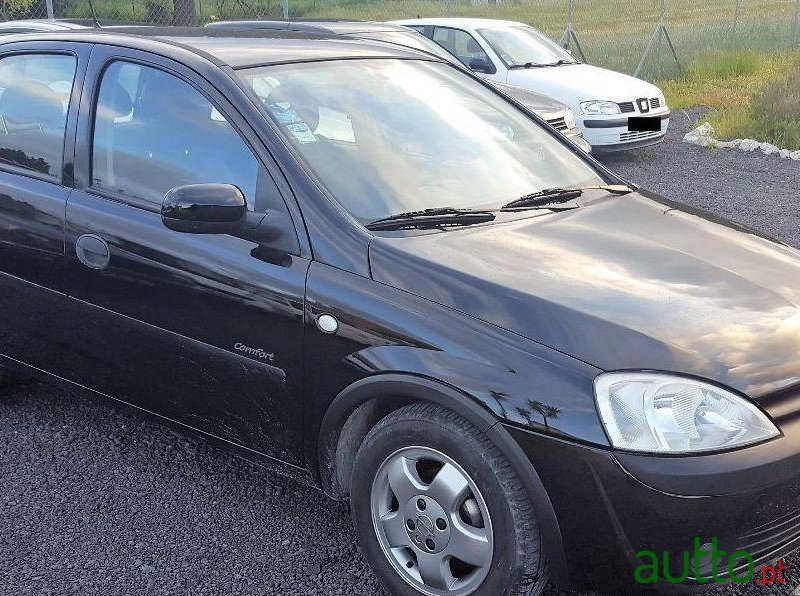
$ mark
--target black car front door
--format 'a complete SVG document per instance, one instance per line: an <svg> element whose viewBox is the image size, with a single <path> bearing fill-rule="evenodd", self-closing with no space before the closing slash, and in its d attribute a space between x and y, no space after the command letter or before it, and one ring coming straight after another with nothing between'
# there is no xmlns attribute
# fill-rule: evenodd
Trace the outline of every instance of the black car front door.
<svg viewBox="0 0 800 596"><path fill-rule="evenodd" d="M305 279L309 261L299 253L296 233L275 180L275 168L253 149L259 141L224 97L203 79L177 64L136 51L96 47L88 73L80 117L76 166L82 173L67 206L66 281L75 320L71 336L74 349L70 355L73 381L201 431L294 464L301 464L303 309ZM242 191L252 212L284 213L288 229L278 245L267 245L228 235L178 233L164 227L159 208L164 194L173 187L199 183L232 183Z"/></svg>
<svg viewBox="0 0 800 596"><path fill-rule="evenodd" d="M17 42L0 46L0 313L0 354L12 360L52 372L58 368L63 348L62 310L66 299L62 291L64 256L64 214L71 183L72 151L78 107L78 93L91 49L91 44L42 42Z"/></svg>

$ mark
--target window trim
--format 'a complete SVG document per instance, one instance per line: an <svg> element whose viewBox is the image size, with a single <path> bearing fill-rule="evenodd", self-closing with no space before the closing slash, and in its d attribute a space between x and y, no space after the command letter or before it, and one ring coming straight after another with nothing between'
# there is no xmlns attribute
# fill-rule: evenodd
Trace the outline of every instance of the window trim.
<svg viewBox="0 0 800 596"><path fill-rule="evenodd" d="M74 102L76 91L76 85L79 81L81 72L81 61L77 52L70 49L40 49L32 48L28 49L20 48L0 53L0 63L7 58L15 56L48 55L59 56L71 56L75 61L75 72L73 76L73 84L67 105L60 163L53 165L58 165L58 175L46 174L20 166L0 161L0 171L10 174L18 175L37 180L56 184L63 187L67 187L64 174L66 163L68 143L68 138L74 131L70 132L70 120L71 112L75 109Z"/></svg>

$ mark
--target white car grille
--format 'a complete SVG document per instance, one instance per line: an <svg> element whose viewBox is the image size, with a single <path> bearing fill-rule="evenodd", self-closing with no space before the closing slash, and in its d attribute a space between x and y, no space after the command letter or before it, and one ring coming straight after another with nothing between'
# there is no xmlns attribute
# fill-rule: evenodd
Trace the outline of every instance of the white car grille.
<svg viewBox="0 0 800 596"><path fill-rule="evenodd" d="M629 142L648 139L657 137L663 134L661 131L648 131L646 132L626 132L620 133L620 142Z"/></svg>
<svg viewBox="0 0 800 596"><path fill-rule="evenodd" d="M618 104L621 112L623 113L627 113L634 112L635 108L633 102L623 102Z"/></svg>
<svg viewBox="0 0 800 596"><path fill-rule="evenodd" d="M556 130L561 131L567 130L566 122L564 117L559 117L561 118L556 118L547 120L548 124L555 128Z"/></svg>
<svg viewBox="0 0 800 596"><path fill-rule="evenodd" d="M618 103L619 108L621 113L633 113L642 110L637 110L637 103L639 100L634 101L624 102ZM654 110L662 107L660 98L655 97L653 98L646 98L649 105L650 110Z"/></svg>

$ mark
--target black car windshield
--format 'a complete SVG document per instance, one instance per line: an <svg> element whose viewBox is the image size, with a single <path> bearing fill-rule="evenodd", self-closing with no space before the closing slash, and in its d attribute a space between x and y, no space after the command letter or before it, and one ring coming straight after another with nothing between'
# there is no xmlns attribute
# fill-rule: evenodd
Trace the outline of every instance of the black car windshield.
<svg viewBox="0 0 800 596"><path fill-rule="evenodd" d="M458 69L439 62L396 59L361 59L276 65L242 70L238 73L261 100L272 118L333 196L360 221L370 221L397 213L443 207L466 208L499 207L514 198L547 188L595 185L604 183L598 173L517 108Z"/></svg>
<svg viewBox="0 0 800 596"><path fill-rule="evenodd" d="M486 28L477 30L508 68L525 65L547 65L569 63L576 63L577 61L572 55L546 36L532 27L524 26L504 26L506 27Z"/></svg>

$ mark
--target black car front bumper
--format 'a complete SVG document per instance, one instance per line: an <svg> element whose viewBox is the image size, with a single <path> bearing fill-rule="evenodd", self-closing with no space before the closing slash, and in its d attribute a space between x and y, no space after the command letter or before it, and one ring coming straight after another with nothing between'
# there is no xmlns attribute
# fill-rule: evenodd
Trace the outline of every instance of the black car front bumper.
<svg viewBox="0 0 800 596"><path fill-rule="evenodd" d="M800 546L800 416L780 422L783 436L763 444L726 453L683 457L658 457L620 453L561 440L513 428L508 428L538 470L555 510L563 541L570 588L620 592L654 589L663 592L685 592L721 586L713 580L709 556L693 561L696 537L702 545L717 539L717 548L726 552L747 551L753 558L757 578L763 565L775 562ZM634 578L636 568L650 561L636 555L641 551L654 552L661 562L666 551L672 577L682 576L684 553L690 553L690 575L683 583L673 584L662 580L657 584L639 584ZM720 557L716 576L728 581L728 558ZM748 576L747 564L740 559L731 565L738 577Z"/></svg>

